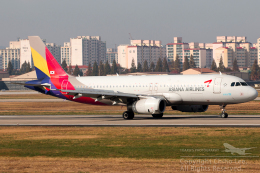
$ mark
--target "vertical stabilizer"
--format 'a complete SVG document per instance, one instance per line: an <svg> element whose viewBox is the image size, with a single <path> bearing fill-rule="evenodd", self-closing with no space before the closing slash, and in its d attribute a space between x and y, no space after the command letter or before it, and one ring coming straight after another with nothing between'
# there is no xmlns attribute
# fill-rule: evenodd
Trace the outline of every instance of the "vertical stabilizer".
<svg viewBox="0 0 260 173"><path fill-rule="evenodd" d="M66 72L64 71L60 65L53 56L43 42L39 36L29 36L29 40L32 54L34 64L38 80L41 80L47 77L48 78L58 78L63 76L67 76Z"/></svg>

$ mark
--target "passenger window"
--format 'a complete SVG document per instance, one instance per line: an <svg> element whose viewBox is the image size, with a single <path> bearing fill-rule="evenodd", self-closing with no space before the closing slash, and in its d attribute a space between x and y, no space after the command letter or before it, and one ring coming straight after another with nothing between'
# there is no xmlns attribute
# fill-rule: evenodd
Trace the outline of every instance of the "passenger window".
<svg viewBox="0 0 260 173"><path fill-rule="evenodd" d="M247 86L249 85L245 82L240 82L242 86Z"/></svg>
<svg viewBox="0 0 260 173"><path fill-rule="evenodd" d="M236 86L241 86L240 82L236 82Z"/></svg>
<svg viewBox="0 0 260 173"><path fill-rule="evenodd" d="M235 82L232 82L231 84L232 88L235 84Z"/></svg>

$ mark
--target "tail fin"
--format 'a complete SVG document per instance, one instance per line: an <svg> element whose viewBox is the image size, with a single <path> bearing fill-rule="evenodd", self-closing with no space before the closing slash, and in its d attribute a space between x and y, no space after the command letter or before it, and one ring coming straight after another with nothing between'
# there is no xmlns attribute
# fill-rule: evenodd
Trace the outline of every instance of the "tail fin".
<svg viewBox="0 0 260 173"><path fill-rule="evenodd" d="M29 36L29 40L32 54L34 64L38 80L41 80L47 77L48 78L56 78L63 77L67 76L66 72L64 71L60 65L53 56L43 42L39 36Z"/></svg>

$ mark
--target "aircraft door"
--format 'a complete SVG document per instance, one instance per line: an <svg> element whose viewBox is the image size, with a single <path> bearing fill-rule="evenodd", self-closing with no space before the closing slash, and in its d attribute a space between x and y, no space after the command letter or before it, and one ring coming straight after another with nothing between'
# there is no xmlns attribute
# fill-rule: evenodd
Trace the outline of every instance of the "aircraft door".
<svg viewBox="0 0 260 173"><path fill-rule="evenodd" d="M216 94L220 94L221 92L221 84L222 78L215 78L213 88L213 93Z"/></svg>

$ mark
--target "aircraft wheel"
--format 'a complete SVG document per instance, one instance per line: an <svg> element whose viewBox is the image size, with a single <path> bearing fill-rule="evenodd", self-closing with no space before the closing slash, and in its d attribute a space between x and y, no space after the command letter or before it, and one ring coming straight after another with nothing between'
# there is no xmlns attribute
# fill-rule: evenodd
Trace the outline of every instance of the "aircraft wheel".
<svg viewBox="0 0 260 173"><path fill-rule="evenodd" d="M125 112L124 111L122 115L124 119L133 119L134 117L134 112L126 111Z"/></svg>
<svg viewBox="0 0 260 173"><path fill-rule="evenodd" d="M228 118L228 113L221 113L221 118Z"/></svg>
<svg viewBox="0 0 260 173"><path fill-rule="evenodd" d="M163 117L163 113L159 114L152 114L153 118L162 118Z"/></svg>

